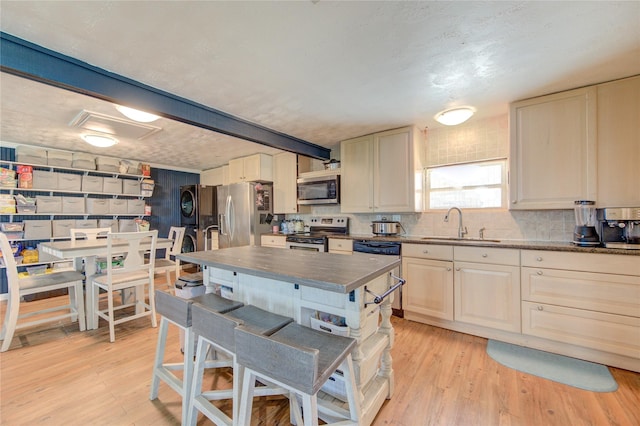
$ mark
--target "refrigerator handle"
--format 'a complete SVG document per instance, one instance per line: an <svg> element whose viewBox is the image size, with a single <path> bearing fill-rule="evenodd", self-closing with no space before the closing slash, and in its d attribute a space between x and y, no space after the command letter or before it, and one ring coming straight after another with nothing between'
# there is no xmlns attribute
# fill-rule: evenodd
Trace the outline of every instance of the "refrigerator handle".
<svg viewBox="0 0 640 426"><path fill-rule="evenodd" d="M233 200L231 196L229 196L227 200L227 214L228 232L230 236L230 238L232 241L234 237L235 223L235 210Z"/></svg>

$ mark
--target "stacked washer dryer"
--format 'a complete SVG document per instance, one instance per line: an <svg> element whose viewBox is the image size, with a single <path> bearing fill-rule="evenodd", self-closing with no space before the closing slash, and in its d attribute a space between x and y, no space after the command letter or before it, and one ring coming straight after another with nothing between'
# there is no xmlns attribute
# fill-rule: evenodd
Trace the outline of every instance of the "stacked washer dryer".
<svg viewBox="0 0 640 426"><path fill-rule="evenodd" d="M213 227L217 226L217 210L216 205L217 199L215 186L194 185L180 186L180 202L181 226L186 227L185 236L183 242L182 252L185 253L196 251L201 251L205 249L205 233Z"/></svg>

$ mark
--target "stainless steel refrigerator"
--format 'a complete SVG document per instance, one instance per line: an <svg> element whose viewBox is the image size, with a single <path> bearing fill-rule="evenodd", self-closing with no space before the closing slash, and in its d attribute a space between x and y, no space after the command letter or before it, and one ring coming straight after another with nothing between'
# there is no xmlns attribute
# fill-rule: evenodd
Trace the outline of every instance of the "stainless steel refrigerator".
<svg viewBox="0 0 640 426"><path fill-rule="evenodd" d="M252 182L245 182L217 187L218 226L219 238L219 249L251 245L260 245L260 235L271 231L272 209L271 201L272 195L272 184Z"/></svg>

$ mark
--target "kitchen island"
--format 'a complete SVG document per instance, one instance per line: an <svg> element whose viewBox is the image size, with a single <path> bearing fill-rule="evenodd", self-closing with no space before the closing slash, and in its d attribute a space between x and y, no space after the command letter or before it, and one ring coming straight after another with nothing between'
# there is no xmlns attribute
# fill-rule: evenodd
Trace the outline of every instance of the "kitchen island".
<svg viewBox="0 0 640 426"><path fill-rule="evenodd" d="M377 295L382 295L397 282L391 272L401 264L399 258L356 254L352 256L266 247L245 246L211 251L178 254L180 260L201 265L204 270L203 278L208 292L218 292L227 297L279 314L289 316L302 325L318 327L330 332L349 335L358 341L353 356L356 380L361 396L362 425L371 424L385 400L391 398L394 388L394 377L390 352L394 339L393 327L390 321L393 292L377 304L373 302ZM335 374L324 388L319 400L319 410L324 421L340 420L338 413L324 406L323 402L340 403L344 398L344 383L340 374ZM323 322L324 318L341 319L345 325Z"/></svg>

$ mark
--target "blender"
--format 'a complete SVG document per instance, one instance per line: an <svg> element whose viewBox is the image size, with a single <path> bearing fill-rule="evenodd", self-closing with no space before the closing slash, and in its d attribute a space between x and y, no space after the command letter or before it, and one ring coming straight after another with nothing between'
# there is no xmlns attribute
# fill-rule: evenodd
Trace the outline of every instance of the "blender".
<svg viewBox="0 0 640 426"><path fill-rule="evenodd" d="M600 240L596 228L596 210L594 201L584 200L579 200L574 202L574 208L576 224L574 231L573 244L580 246L595 246L600 245Z"/></svg>

